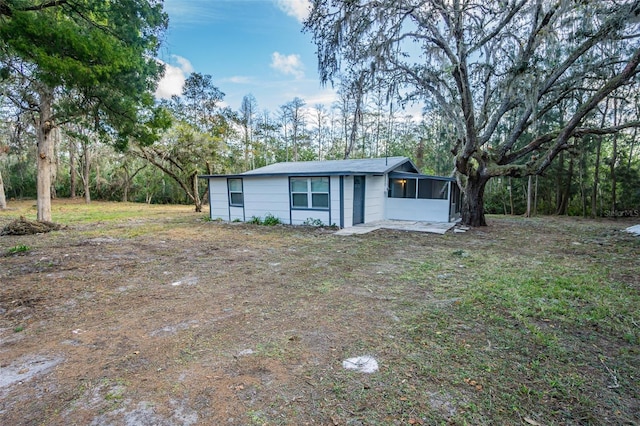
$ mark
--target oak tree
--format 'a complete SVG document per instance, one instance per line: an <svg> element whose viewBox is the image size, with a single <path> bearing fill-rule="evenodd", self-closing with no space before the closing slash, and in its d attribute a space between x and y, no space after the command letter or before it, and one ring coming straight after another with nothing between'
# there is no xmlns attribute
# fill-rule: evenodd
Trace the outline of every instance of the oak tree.
<svg viewBox="0 0 640 426"><path fill-rule="evenodd" d="M626 121L597 126L591 125L589 120L599 104L625 86L637 87L640 58L640 1L506 0L488 2L484 0L313 0L311 13L304 28L312 34L317 47L321 80L326 83L349 75L348 70L369 70L372 79L383 75L391 93L397 93L405 100L417 99L437 105L438 110L456 127L455 138L451 143L456 175L463 191L462 222L472 226L486 225L483 203L485 186L491 178L501 176L520 177L543 174L559 154L578 144L581 136L614 133L639 125L637 116ZM561 116L562 120L545 120L555 123L543 132L536 128L536 122L552 115Z"/></svg>

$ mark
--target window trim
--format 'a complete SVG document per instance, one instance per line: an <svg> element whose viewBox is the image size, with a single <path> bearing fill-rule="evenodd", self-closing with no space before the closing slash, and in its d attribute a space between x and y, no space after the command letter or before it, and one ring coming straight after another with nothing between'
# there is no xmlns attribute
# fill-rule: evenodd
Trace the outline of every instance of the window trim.
<svg viewBox="0 0 640 426"><path fill-rule="evenodd" d="M244 183L242 178L228 178L227 180L228 198L229 206L232 207L244 207L244 188L243 183ZM231 181L240 181L240 191L232 191L231 188ZM233 203L232 198L232 194L241 194L242 198L242 203Z"/></svg>
<svg viewBox="0 0 640 426"><path fill-rule="evenodd" d="M325 211L329 211L331 207L331 180L329 176L289 176L289 197L291 210L306 210ZM312 189L312 179L316 179L318 178L326 178L328 187L326 192L314 191ZM313 195L317 195L319 194L326 194L327 198L327 207L313 207ZM307 192L293 191L292 184L293 180L306 180ZM305 207L294 205L294 194L305 194L307 198L307 206Z"/></svg>
<svg viewBox="0 0 640 426"><path fill-rule="evenodd" d="M450 181L425 177L407 178L401 177L403 178L389 178L388 191L387 198L398 199L408 199L431 200L447 200L448 196L447 193ZM431 188L429 192L430 196L428 197L420 197L421 181L429 181ZM402 186L402 196L392 196L394 181L398 181ZM432 197L434 184L440 185L444 191L444 197ZM413 195L407 193L407 189L409 186L413 186ZM413 181L414 183L409 184L408 181Z"/></svg>

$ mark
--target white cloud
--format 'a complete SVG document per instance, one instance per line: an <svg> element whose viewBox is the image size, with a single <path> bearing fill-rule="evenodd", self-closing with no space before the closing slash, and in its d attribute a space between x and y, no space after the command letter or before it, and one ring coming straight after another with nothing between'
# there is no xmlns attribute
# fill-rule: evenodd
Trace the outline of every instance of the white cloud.
<svg viewBox="0 0 640 426"><path fill-rule="evenodd" d="M178 63L179 67L183 72L187 73L191 73L195 70L189 60L183 57L176 55L172 55L172 58Z"/></svg>
<svg viewBox="0 0 640 426"><path fill-rule="evenodd" d="M288 15L295 17L299 22L303 22L307 18L309 14L311 5L309 0L276 0L277 6Z"/></svg>
<svg viewBox="0 0 640 426"><path fill-rule="evenodd" d="M304 66L299 55L295 54L287 55L280 54L279 52L274 52L272 55L272 61L270 65L272 68L286 75L293 75L297 79L302 79L304 76Z"/></svg>
<svg viewBox="0 0 640 426"><path fill-rule="evenodd" d="M180 95L182 91L187 75L195 70L190 62L191 61L177 55L172 55L172 57L177 66L161 61L160 61L165 67L165 74L158 84L155 95L159 99L169 99L174 95Z"/></svg>
<svg viewBox="0 0 640 426"><path fill-rule="evenodd" d="M222 81L237 84L250 84L253 82L253 78L248 76L234 76L225 79Z"/></svg>

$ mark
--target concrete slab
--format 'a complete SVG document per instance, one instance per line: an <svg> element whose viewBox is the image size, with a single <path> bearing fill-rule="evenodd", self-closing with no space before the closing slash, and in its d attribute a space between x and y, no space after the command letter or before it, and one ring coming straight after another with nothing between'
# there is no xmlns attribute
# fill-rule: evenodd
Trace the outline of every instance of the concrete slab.
<svg viewBox="0 0 640 426"><path fill-rule="evenodd" d="M391 229L407 231L433 233L440 234L444 234L456 225L456 222L430 222L412 221L390 220L383 220L357 225L352 227L344 228L336 232L335 235L347 235L364 234L379 229Z"/></svg>

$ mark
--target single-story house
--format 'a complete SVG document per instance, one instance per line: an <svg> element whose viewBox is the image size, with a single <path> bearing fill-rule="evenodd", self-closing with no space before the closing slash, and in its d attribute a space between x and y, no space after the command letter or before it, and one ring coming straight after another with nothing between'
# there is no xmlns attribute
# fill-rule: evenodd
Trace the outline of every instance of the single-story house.
<svg viewBox="0 0 640 426"><path fill-rule="evenodd" d="M221 219L227 221L248 221L254 217L265 218L268 214L279 218L281 222L288 224L315 224L336 225L342 228L382 220L400 220L442 222L453 221L460 217L460 192L454 178L423 175L412 161L405 157L387 157L370 159L290 162L277 163L235 175L206 175L201 177L208 179L209 187L210 216L212 220Z"/></svg>

